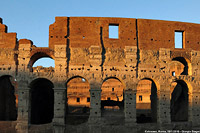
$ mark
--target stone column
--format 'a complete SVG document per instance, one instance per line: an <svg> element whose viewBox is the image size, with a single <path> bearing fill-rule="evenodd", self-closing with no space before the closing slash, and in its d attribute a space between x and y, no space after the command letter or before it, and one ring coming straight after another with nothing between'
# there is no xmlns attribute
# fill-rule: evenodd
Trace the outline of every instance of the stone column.
<svg viewBox="0 0 200 133"><path fill-rule="evenodd" d="M90 133L101 133L101 128L99 124L101 121L101 90L100 85L90 85L90 111L89 122L88 120L89 124L89 129Z"/></svg>
<svg viewBox="0 0 200 133"><path fill-rule="evenodd" d="M18 116L17 123L16 127L17 133L28 133L29 121L29 106L30 100L29 102L30 96L30 90L28 89L28 85L25 83L19 82L18 88L19 86L18 93Z"/></svg>
<svg viewBox="0 0 200 133"><path fill-rule="evenodd" d="M170 85L167 85L167 82L165 85L161 85L160 88L160 92L158 89L157 94L158 99L157 106L158 106L157 109L158 116L157 117L157 122L161 124L171 123L170 107Z"/></svg>
<svg viewBox="0 0 200 133"><path fill-rule="evenodd" d="M67 54L67 46L66 44L62 45L62 42L60 45L56 45L54 46L55 54L54 52L55 60L55 65L54 82L54 120L53 118L54 132L57 133L64 133L65 129L65 122L66 104L66 88L65 84L67 75Z"/></svg>
<svg viewBox="0 0 200 133"><path fill-rule="evenodd" d="M136 124L136 91L135 91L131 89L127 89L129 90L125 90L124 95L125 95L124 100L124 104L125 108L124 106L125 118L125 125L130 126L134 126L132 125Z"/></svg>
<svg viewBox="0 0 200 133"><path fill-rule="evenodd" d="M200 122L199 124L200 118L200 104L199 106L200 100L200 93L198 92L193 92L192 107L193 108L189 110L193 112L191 113L192 112L188 112L189 118L188 122L189 121L192 121L192 125L196 127L200 127ZM187 106L191 107L191 102L189 99L189 105ZM199 89L198 86L197 88Z"/></svg>
<svg viewBox="0 0 200 133"><path fill-rule="evenodd" d="M189 90L188 91L188 122L192 123L194 118L193 117L194 112L195 114L194 106L194 102L192 101L196 101L197 98L198 100L197 96L195 100L195 96L196 96L199 94L196 95L195 93L189 92ZM189 88L187 89L191 89Z"/></svg>
<svg viewBox="0 0 200 133"><path fill-rule="evenodd" d="M91 98L90 103L90 113L89 122L92 123L98 123L99 120L100 122L101 116L101 90L99 86L99 88L91 87L90 92L90 100Z"/></svg>
<svg viewBox="0 0 200 133"><path fill-rule="evenodd" d="M64 133L65 129L65 120L66 104L66 88L60 88L56 87L55 89L54 87L54 120L53 118L54 132L57 133Z"/></svg>

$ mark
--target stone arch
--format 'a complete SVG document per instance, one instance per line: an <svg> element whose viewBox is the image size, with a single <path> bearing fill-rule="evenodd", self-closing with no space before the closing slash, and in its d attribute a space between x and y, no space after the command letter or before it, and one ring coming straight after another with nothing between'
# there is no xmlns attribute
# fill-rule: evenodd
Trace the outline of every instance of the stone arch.
<svg viewBox="0 0 200 133"><path fill-rule="evenodd" d="M122 83L124 90L126 87L125 82L119 77L113 76L109 76L111 77L107 77L103 80L101 86L106 80L111 79L115 79Z"/></svg>
<svg viewBox="0 0 200 133"><path fill-rule="evenodd" d="M160 85L159 84L155 79L151 78L149 78L145 77L145 78L140 79L137 84L136 102L136 109L137 123L146 123L157 122L158 116L157 109L158 111L158 97L160 89Z"/></svg>
<svg viewBox="0 0 200 133"><path fill-rule="evenodd" d="M53 87L54 89L54 85L50 80L43 78L36 78L38 79L34 79L29 85L30 91L30 106L31 104L29 111L30 109L30 123L32 124L36 124L36 125L40 124L44 124L51 123L53 119L54 113L54 92Z"/></svg>
<svg viewBox="0 0 200 133"><path fill-rule="evenodd" d="M17 82L15 80L12 76L8 75L4 75L0 77L0 121L13 121L17 120L17 111L18 95L16 93Z"/></svg>
<svg viewBox="0 0 200 133"><path fill-rule="evenodd" d="M193 90L192 86L188 81L181 79L177 79L172 82L170 86L170 109L171 121L174 122L189 121L191 116L190 114L191 112L191 107L193 106L189 104L192 104L192 94Z"/></svg>
<svg viewBox="0 0 200 133"><path fill-rule="evenodd" d="M31 72L32 70L33 72L32 68L33 64L39 59L46 57L50 58L54 60L54 57L51 53L43 51L39 52L41 51L37 51L37 52L31 54L31 56L28 66Z"/></svg>
<svg viewBox="0 0 200 133"><path fill-rule="evenodd" d="M39 75L32 75L34 76L28 79L28 83L32 84L31 83L31 82L37 79L46 79L52 82L53 83L55 79L54 80L54 76L53 73L48 72L50 73L46 74L42 75L43 74ZM29 86L30 86L30 85L29 84Z"/></svg>
<svg viewBox="0 0 200 133"><path fill-rule="evenodd" d="M69 125L78 125L87 122L90 114L90 85L87 79L82 76L77 75L69 78L65 84L66 88L66 124Z"/></svg>
<svg viewBox="0 0 200 133"><path fill-rule="evenodd" d="M171 72L172 76L174 76L173 73L174 72L176 72L177 70L178 74L179 75L175 75L175 76L182 75L192 75L191 61L188 59L184 57L179 56L177 57L172 58L170 65L170 74ZM178 72L177 68L178 69L182 69L181 68L175 65L174 67L177 67L173 69L174 68L171 68L173 64L173 62L178 62L182 64L183 65L182 72Z"/></svg>
<svg viewBox="0 0 200 133"><path fill-rule="evenodd" d="M119 78L115 77L108 77L104 79L101 86L101 105L102 117L103 117L109 121L114 117L119 119L119 120L124 117L124 94L125 86L124 84Z"/></svg>

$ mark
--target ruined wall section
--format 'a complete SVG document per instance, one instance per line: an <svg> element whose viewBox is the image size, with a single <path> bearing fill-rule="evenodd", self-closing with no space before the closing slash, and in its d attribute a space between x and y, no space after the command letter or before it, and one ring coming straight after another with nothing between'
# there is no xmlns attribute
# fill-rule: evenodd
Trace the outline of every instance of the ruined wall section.
<svg viewBox="0 0 200 133"><path fill-rule="evenodd" d="M66 17L56 17L55 19L55 23L51 24L49 27L49 47L50 49L54 49L55 48L54 45L67 45L68 29L67 24L68 26L68 18Z"/></svg>
<svg viewBox="0 0 200 133"><path fill-rule="evenodd" d="M135 69L137 64L137 50L136 23L136 19L130 19L122 18L124 19L114 18L102 18L102 23L103 27L102 34L102 38L101 42L105 50L104 52L105 56L103 66L103 80L107 77L117 77L121 79L125 79L129 77L131 75L135 75L136 73ZM118 25L118 38L109 38L109 25Z"/></svg>
<svg viewBox="0 0 200 133"><path fill-rule="evenodd" d="M34 46L30 40L22 39L17 43L16 38L16 33L7 33L7 27L2 24L2 19L0 19L0 53L1 57L0 66L0 70L1 74L17 75L17 79L19 83L19 101L19 119L25 122L28 121L28 113L23 114L23 110L28 110L29 90L28 85L33 79L41 77L49 79L54 83L55 100L54 109L54 123L65 124L65 116L66 84L67 80L74 76L81 76L89 82L90 86L91 102L91 118L97 119L101 117L100 103L101 99L101 86L104 80L110 77L116 77L122 82L124 89L124 98L126 102L124 106L125 118L131 124L135 123L136 105L136 100L137 86L140 80L145 79L150 79L155 82L157 89L158 106L157 107L157 122L164 123L170 123L170 84L177 80L181 80L187 82L190 94L189 97L189 121L196 121L196 124L200 119L199 109L200 97L200 87L200 72L199 68L200 62L200 46L200 25L187 23L155 20L116 18L64 17L56 17L55 23L49 26L49 48L38 48ZM30 70L34 61L42 57L52 57L55 61L55 69L51 71L53 75L46 75L40 74L45 72L49 73L49 71L38 69L38 75ZM181 71L176 74L179 76L172 76L172 72L176 69L185 67L179 62L171 60L177 57L182 57L187 61L190 71L188 75L180 75ZM179 31L183 32L183 49L175 49L175 44L174 31ZM117 39L109 38L109 25L117 25L119 28Z"/></svg>
<svg viewBox="0 0 200 133"><path fill-rule="evenodd" d="M3 21L0 17L0 54L1 58L0 65L0 72L2 75L5 74L15 76L15 71L17 71L17 54L16 50L18 46L17 44L16 33L7 33L7 26L3 24L2 20Z"/></svg>
<svg viewBox="0 0 200 133"><path fill-rule="evenodd" d="M191 62L192 72L193 78L191 82L192 84L191 83L193 90L192 89L193 93L192 103L193 109L193 117L192 115L194 126L199 126L198 122L200 119L200 113L199 115L200 109L199 110L200 102L200 68L199 70L200 66L200 52L198 51L192 50L191 55Z"/></svg>
<svg viewBox="0 0 200 133"><path fill-rule="evenodd" d="M31 56L30 51L31 53L31 48L33 44L31 40L24 39L20 39L22 40L19 40L19 45L18 52L19 50L18 59L18 63L19 61L18 68L18 73L17 78L18 76L18 81L28 81L30 74L29 61L30 63Z"/></svg>
<svg viewBox="0 0 200 133"><path fill-rule="evenodd" d="M139 48L142 49L152 49L167 48L172 50L175 48L174 41L174 33L175 31L179 31L183 32L183 44L185 49L190 49L199 50L200 48L199 46L200 42L200 25L198 24L188 23L169 21L156 20L138 19L138 34Z"/></svg>
<svg viewBox="0 0 200 133"><path fill-rule="evenodd" d="M69 74L72 73L75 75L81 74L86 75L92 72L94 75L100 75L96 77L97 79L101 75L108 75L102 78L109 76L116 76L119 71L128 71L129 68L131 72L136 66L137 39L136 36L136 19L108 18L96 18L74 17L70 17L68 22L69 24L69 51L68 55L69 61ZM109 38L109 25L119 25L119 38L115 39ZM133 63L134 63L134 66L129 64ZM127 64L127 68L123 67ZM93 77L89 76L87 77L95 78ZM123 66L122 68L119 66ZM122 76L118 74L120 77Z"/></svg>
<svg viewBox="0 0 200 133"><path fill-rule="evenodd" d="M198 84L195 80L197 75L193 75L198 71L198 67L192 64L194 58L195 65L198 60L194 55L196 55L191 50L199 50L199 25L197 24L186 23L155 20L151 20L137 19L138 35L138 47L140 55L139 60L139 66L138 70L139 78L140 79L147 77L149 77L157 81L159 85L159 89L160 89L157 93L159 101L159 107L157 111L159 115L157 117L160 122L169 122L170 120L169 107L170 109L170 92L169 88L173 81L180 80L186 81L188 83L188 87L192 94L189 94L189 109L188 113L189 117L188 117L190 122L195 116L198 120L197 113L194 109L192 112L192 105L197 104L193 101L198 101L198 95L195 91L193 92L192 88L197 88L194 86L198 86ZM185 59L187 63L188 67L188 74L184 75L181 75L180 72L176 71L176 75L174 77L172 74L173 69L172 68L174 64L176 68L183 68L179 62L179 67L177 63L173 59L177 57L180 57ZM177 31L183 33L183 48L178 48L180 49L175 48L175 32ZM192 96L195 94L196 98ZM195 67L196 69L192 68Z"/></svg>

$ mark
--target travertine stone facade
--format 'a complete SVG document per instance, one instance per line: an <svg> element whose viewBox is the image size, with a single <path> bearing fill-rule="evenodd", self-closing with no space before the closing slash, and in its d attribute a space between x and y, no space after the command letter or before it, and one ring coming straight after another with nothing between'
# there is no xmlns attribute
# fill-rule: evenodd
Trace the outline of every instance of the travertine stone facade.
<svg viewBox="0 0 200 133"><path fill-rule="evenodd" d="M196 24L179 22L154 20L125 18L78 17L56 17L54 23L49 26L49 47L43 48L34 46L31 40L24 39L18 40L15 33L7 33L7 26L3 24L2 18L0 21L0 84L5 84L5 86L0 85L0 130L5 131L14 131L23 133L28 132L53 132L57 133L72 132L139 132L146 130L160 129L165 130L180 129L200 129L200 59L200 25ZM45 57L52 58L55 62L55 68L45 68L41 67L33 68L33 64L39 59ZM182 48L175 48L175 32L182 33ZM118 38L109 38L110 26L116 26L118 29ZM17 98L17 100L8 101L10 95ZM16 102L16 108L12 106ZM114 81L109 83L109 80ZM16 118L10 116L15 116L16 113Z"/></svg>

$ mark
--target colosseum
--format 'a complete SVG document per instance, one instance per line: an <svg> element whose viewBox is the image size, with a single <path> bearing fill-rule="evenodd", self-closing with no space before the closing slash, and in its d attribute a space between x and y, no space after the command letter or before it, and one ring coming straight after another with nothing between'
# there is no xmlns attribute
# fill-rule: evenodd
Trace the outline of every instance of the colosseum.
<svg viewBox="0 0 200 133"><path fill-rule="evenodd" d="M17 33L7 33L7 26L3 24L3 20L0 17L0 128L0 132L35 133L95 133L126 132L126 133L162 131L172 132L174 131L189 130L200 131L200 24L180 22L156 20L125 18L83 17L56 17L54 23L49 26L49 42L48 47L36 47L31 40L25 39L17 40ZM55 62L55 67L51 67L33 66L36 61L45 57L52 58Z"/></svg>

